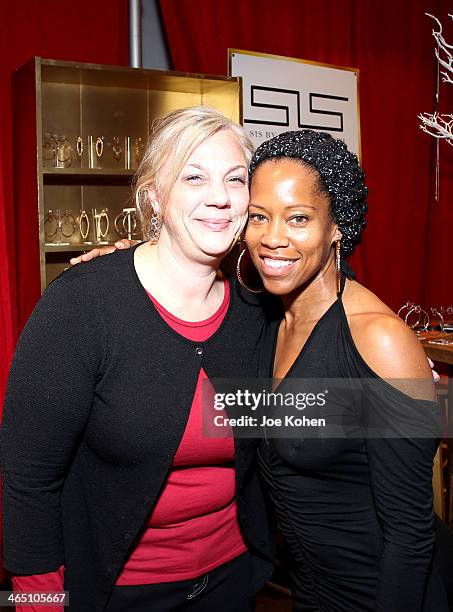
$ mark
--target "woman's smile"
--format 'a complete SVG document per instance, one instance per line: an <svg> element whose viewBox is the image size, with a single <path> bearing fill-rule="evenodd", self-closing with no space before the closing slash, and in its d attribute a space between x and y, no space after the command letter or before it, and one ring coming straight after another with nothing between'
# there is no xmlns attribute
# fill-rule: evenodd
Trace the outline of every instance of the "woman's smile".
<svg viewBox="0 0 453 612"><path fill-rule="evenodd" d="M260 254L261 269L262 275L275 276L281 276L287 273L292 269L294 265L300 258L290 259L290 258L267 256L261 256Z"/></svg>
<svg viewBox="0 0 453 612"><path fill-rule="evenodd" d="M228 218L202 218L200 219L195 219L201 224L208 229L212 231L219 232L223 231L228 228L232 220Z"/></svg>

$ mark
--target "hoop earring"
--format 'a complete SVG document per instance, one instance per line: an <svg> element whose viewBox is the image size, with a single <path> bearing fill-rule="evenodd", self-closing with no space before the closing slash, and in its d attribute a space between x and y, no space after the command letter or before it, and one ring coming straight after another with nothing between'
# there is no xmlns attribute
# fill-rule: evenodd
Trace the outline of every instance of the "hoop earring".
<svg viewBox="0 0 453 612"><path fill-rule="evenodd" d="M97 137L95 147L96 154L98 158L102 157L103 153L104 143L103 136L99 137Z"/></svg>
<svg viewBox="0 0 453 612"><path fill-rule="evenodd" d="M84 147L83 139L80 135L77 139L76 145L76 149L78 157L81 158L83 153Z"/></svg>
<svg viewBox="0 0 453 612"><path fill-rule="evenodd" d="M89 218L85 210L82 210L79 220L79 229L81 236L85 242L89 232L90 227L90 223ZM84 230L82 227L82 223L84 223Z"/></svg>
<svg viewBox="0 0 453 612"><path fill-rule="evenodd" d="M261 293L265 291L264 287L259 289L255 289L250 287L246 284L242 278L240 267L242 258L247 249L248 248L244 247L239 256L236 267L236 271L238 280L241 286L250 292L256 294Z"/></svg>
<svg viewBox="0 0 453 612"><path fill-rule="evenodd" d="M341 249L340 240L336 240L336 260L337 282L337 296L339 296L341 291Z"/></svg>
<svg viewBox="0 0 453 612"><path fill-rule="evenodd" d="M102 209L102 210L99 216L98 223L99 230L99 234L101 238L105 238L108 233L110 220L107 213L109 209ZM103 231L101 227L101 222L103 218L104 220L105 226Z"/></svg>

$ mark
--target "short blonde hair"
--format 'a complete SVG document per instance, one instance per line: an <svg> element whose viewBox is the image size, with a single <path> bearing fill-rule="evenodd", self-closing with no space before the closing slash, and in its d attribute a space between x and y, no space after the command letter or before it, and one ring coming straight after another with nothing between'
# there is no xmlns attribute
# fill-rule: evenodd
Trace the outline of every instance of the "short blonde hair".
<svg viewBox="0 0 453 612"><path fill-rule="evenodd" d="M249 165L254 149L252 143L246 135L243 128L213 108L201 106L193 106L172 111L156 119L153 123L147 147L134 179L134 194L137 211L141 221L144 240L149 240L152 236L150 225L153 209L149 191L156 193L159 197L161 209L160 214L163 218L170 193L179 175L191 154L204 140L223 130L230 130L235 134Z"/></svg>

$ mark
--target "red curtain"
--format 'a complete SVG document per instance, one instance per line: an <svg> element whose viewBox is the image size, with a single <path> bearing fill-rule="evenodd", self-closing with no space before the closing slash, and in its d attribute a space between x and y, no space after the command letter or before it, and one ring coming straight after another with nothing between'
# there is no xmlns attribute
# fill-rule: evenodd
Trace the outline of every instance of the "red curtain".
<svg viewBox="0 0 453 612"><path fill-rule="evenodd" d="M433 198L435 141L418 129L417 113L432 111L435 81L434 41L431 35L433 23L424 13L435 14L444 24L444 32L449 42L453 43L453 24L447 19L452 5L446 0L341 0L279 0L215 0L161 0L161 8L175 70L227 74L227 48L233 48L281 55L359 68L362 158L369 189L368 225L362 244L351 261L360 279L394 309L408 299L430 305L448 305L453 301L450 236L453 219L452 190L453 150L443 142L441 148L441 201L437 204ZM441 94L442 103L453 112L453 85L442 85Z"/></svg>
<svg viewBox="0 0 453 612"><path fill-rule="evenodd" d="M11 77L15 70L34 56L53 59L122 65L128 65L128 0L79 0L71 3L54 0L22 0L18 2L0 0L0 221L0 415L7 375L17 335L16 284L15 257L16 248L27 250L27 244L15 244L14 233L14 199L12 179L12 144L13 140L12 123ZM14 164L20 164L20 159L15 159ZM33 180L33 177L24 177L24 180ZM3 576L0 566L0 583Z"/></svg>
<svg viewBox="0 0 453 612"><path fill-rule="evenodd" d="M12 140L14 136L12 129L11 76L15 70L34 56L64 60L124 65L128 64L128 0L122 0L80 0L75 3L66 3L55 0L22 0L18 2L0 0L0 214L0 301L1 305L0 328L0 407L2 403L4 387L17 333L15 259L15 249L27 249L27 244L15 245L14 234L14 201L12 179ZM24 177L24 180L33 180L33 177ZM14 163L21 164L17 158Z"/></svg>

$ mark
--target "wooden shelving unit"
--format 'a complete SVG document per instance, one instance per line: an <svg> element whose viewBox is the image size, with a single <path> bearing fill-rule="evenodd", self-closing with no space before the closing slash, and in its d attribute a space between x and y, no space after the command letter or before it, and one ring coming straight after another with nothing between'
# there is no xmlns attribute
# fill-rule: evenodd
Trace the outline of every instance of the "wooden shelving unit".
<svg viewBox="0 0 453 612"><path fill-rule="evenodd" d="M20 326L24 323L41 293L52 280L68 266L68 261L74 252L88 250L96 246L91 224L88 239L94 244L84 244L79 225L81 211L85 210L92 223L92 210L106 210L109 217L109 230L104 240L113 244L118 238L113 221L124 207L133 207L131 184L140 155L136 145L140 137L143 152L153 120L161 114L180 107L202 104L216 108L237 122L241 122L240 79L223 77L76 63L34 58L14 74L14 158L16 253ZM49 155L46 133L53 135L53 141L63 134L73 151L68 167L54 167ZM57 210L70 211L75 221L73 235L51 237L46 215ZM90 135L94 143L98 137L103 141L102 155L98 156L88 145ZM77 140L80 136L83 144L82 155L77 154ZM118 154L118 142L122 153L114 156L113 144ZM126 154L128 136L130 156ZM51 241L69 243L53 245Z"/></svg>

